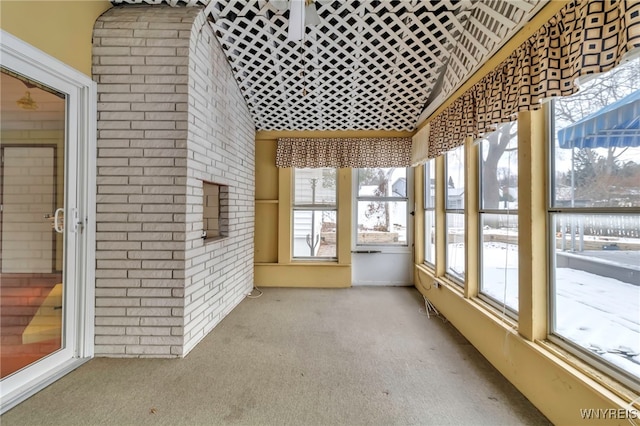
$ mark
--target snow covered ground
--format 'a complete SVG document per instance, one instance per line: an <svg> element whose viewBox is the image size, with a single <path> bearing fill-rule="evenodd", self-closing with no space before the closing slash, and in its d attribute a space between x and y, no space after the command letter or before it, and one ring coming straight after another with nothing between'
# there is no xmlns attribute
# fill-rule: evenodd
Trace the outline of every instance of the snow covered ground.
<svg viewBox="0 0 640 426"><path fill-rule="evenodd" d="M485 242L482 255L482 278L480 291L498 301L506 301L507 306L517 311L518 309L518 246L513 244L509 244L498 242ZM511 285L504 285L508 283Z"/></svg>
<svg viewBox="0 0 640 426"><path fill-rule="evenodd" d="M568 339L600 356L615 365L640 378L640 286L570 268L557 268L555 274L556 334ZM518 254L516 245L497 242L485 242L483 250L483 282L481 292L499 301L506 300L506 305L517 310L518 304ZM451 244L455 247L450 258L462 261L462 265L449 265L455 268L464 268L464 253L462 244Z"/></svg>
<svg viewBox="0 0 640 426"><path fill-rule="evenodd" d="M560 267L556 271L556 333L598 354L610 362L640 378L640 286L627 283L578 270Z"/></svg>

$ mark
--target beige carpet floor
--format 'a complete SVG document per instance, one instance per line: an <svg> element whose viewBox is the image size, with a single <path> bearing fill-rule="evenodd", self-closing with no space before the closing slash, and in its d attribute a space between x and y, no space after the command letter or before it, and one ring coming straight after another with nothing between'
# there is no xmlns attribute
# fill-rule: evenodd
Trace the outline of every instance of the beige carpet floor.
<svg viewBox="0 0 640 426"><path fill-rule="evenodd" d="M265 289L261 298L245 300L184 359L94 359L0 417L2 425L245 425L547 425L549 421L495 369L449 324L438 318L426 318L422 296L413 288L392 287L384 288L358 287L342 290L318 289Z"/></svg>

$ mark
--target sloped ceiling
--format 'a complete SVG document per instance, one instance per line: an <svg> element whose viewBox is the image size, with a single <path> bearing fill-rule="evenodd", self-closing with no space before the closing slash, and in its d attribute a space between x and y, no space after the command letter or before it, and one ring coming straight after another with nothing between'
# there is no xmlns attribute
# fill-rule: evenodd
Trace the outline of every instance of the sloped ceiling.
<svg viewBox="0 0 640 426"><path fill-rule="evenodd" d="M307 28L304 40L299 42L287 41L289 11L280 11L266 0L113 0L112 3L167 3L173 5L204 5L210 16L212 26L223 48L258 130L383 130L412 131L426 112L433 111L523 25L531 19L548 0L404 0L400 1L378 0L314 0L322 24Z"/></svg>

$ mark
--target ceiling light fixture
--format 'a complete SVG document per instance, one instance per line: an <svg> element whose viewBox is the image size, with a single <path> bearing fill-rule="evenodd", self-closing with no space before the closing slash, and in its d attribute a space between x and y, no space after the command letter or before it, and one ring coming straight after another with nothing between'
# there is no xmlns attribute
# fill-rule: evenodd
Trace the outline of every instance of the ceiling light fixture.
<svg viewBox="0 0 640 426"><path fill-rule="evenodd" d="M39 108L37 104L31 97L30 91L26 91L24 96L16 101L16 103L21 109L28 110L35 110Z"/></svg>
<svg viewBox="0 0 640 426"><path fill-rule="evenodd" d="M289 10L289 24L287 41L299 41L303 40L307 26L319 25L321 21L316 9L315 0L271 0L271 4L278 10L283 11Z"/></svg>

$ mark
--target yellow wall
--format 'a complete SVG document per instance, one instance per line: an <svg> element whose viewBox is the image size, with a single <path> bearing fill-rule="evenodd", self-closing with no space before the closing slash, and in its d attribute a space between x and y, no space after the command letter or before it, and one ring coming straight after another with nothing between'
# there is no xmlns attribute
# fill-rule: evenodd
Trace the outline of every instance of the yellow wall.
<svg viewBox="0 0 640 426"><path fill-rule="evenodd" d="M255 232L255 284L259 286L271 287L351 287L352 169L340 169L338 175L338 236L337 261L315 262L292 260L291 243L292 215L291 217L292 176L291 169L279 169L275 167L277 137L410 137L412 132L366 131L325 132L291 132L261 131L256 134L256 209Z"/></svg>
<svg viewBox="0 0 640 426"><path fill-rule="evenodd" d="M520 220L532 229L520 237L520 320L518 324L478 298L478 274L469 273L465 290L445 277L444 261L438 262L436 271L423 266L424 229L422 224L423 172L421 166L415 173L415 195L417 206L415 234L416 250L415 285L462 334L510 381L556 425L581 424L580 409L590 408L617 409L625 407L632 398L609 383L599 382L589 370L544 340L547 328L546 269L546 243L545 239L546 213L544 201L546 169L546 136L544 111L519 113L520 195L521 207ZM291 261L291 170L275 168L277 137L340 137L333 133L312 132L258 132L256 136L256 250L255 283L259 286L290 287L348 287L351 283L351 262L348 250L351 246L351 190L339 189L339 219L350 224L339 234L339 262L320 263ZM477 271L478 247L477 208L467 218L468 271ZM446 249L444 226L444 180L440 178L437 182L437 251L442 260ZM477 187L478 146L467 140L465 151L467 162L475 165L468 170L466 185L469 189ZM341 169L340 176L351 189L351 169ZM436 174L444 175L444 158L436 158ZM478 205L477 194L468 194L467 205ZM433 282L435 276L444 286L435 289ZM598 424L619 424L615 420L608 423L602 421Z"/></svg>
<svg viewBox="0 0 640 426"><path fill-rule="evenodd" d="M434 287L431 273L419 265L415 273L420 276L417 287L456 328L511 382L544 414L556 425L576 425L581 423L580 409L591 408L624 408L627 403L603 386L599 384L540 344L529 341L510 329L509 323L503 323L501 318L476 299L465 299L455 284ZM621 421L586 421L582 424L625 424Z"/></svg>
<svg viewBox="0 0 640 426"><path fill-rule="evenodd" d="M446 285L437 289L432 285L434 272L426 269L417 258L416 273L416 286L478 350L553 422L558 425L579 424L579 408L622 408L629 402L604 382L600 382L539 340L546 332L546 302L544 286L537 285L544 270L544 259L526 263L522 271L526 276L520 289L531 292L531 296L524 296L520 311L519 333L512 331L513 324L477 299L468 288L466 298L459 288L442 277L437 278ZM277 137L292 136L324 137L377 136L391 136L386 132L259 132L256 136L256 256L255 279L257 285L310 287L325 286L346 287L351 284L351 261L348 252L351 245L351 172L348 168L341 171L339 218L341 223L338 262L324 264L292 262L290 252L290 191L281 191L290 187L290 171L275 169L275 146ZM111 5L107 0L77 1L20 1L2 0L0 4L0 28L27 42L86 74L91 75L91 41L94 22ZM565 0L552 2L452 97L451 101L501 61L519 44L565 4ZM538 187L534 168L528 162L527 169L520 173L523 183L531 188ZM533 237L519 242L532 256L539 258L540 242ZM440 253L445 252L441 231L437 246ZM539 208L534 201L540 195L531 193L533 209ZM438 181L440 205L444 186ZM416 232L416 244L423 240L422 232ZM416 185L416 196L422 197L421 185ZM531 220L540 222L540 215L530 215ZM441 157L438 161L438 170L444 168ZM626 424L621 419L610 424ZM441 262L436 272L442 274ZM438 211L440 225L443 213ZM477 155L471 150L468 155Z"/></svg>
<svg viewBox="0 0 640 426"><path fill-rule="evenodd" d="M94 24L98 16L112 6L108 0L69 1L62 1L0 0L0 28L87 75L91 76L92 54L92 37ZM62 188L61 182L63 174L59 174L59 183L58 188ZM61 253L61 241L59 241L57 253ZM59 148L59 162L63 159ZM61 194L57 203L61 203ZM56 262L60 267L60 259Z"/></svg>
<svg viewBox="0 0 640 426"><path fill-rule="evenodd" d="M444 228L444 178L437 179L436 240L436 269L431 269L423 264L423 258L417 259L415 273L417 289L511 382L556 425L573 425L581 423L580 409L623 409L636 395L611 380L598 381L592 370L546 341L548 321L547 279L545 182L547 166L546 157L547 136L544 110L523 112L518 114L519 196L519 299L518 322L512 319L478 298L479 229L476 193L466 200L466 248L467 270L464 289L446 277L444 265L446 254ZM466 188L477 188L478 146L468 140L464 147L467 166ZM444 176L444 158L439 156L436 166L436 177ZM424 203L422 190L416 190L415 194L418 210L423 210ZM424 245L424 233L416 234L416 245ZM601 420L597 424L619 424L614 420L608 422ZM442 284L439 288L433 284L436 279Z"/></svg>
<svg viewBox="0 0 640 426"><path fill-rule="evenodd" d="M92 51L92 36L94 23L99 16L111 6L108 0L66 1L56 1L0 0L0 28L15 36L87 75L91 75Z"/></svg>
<svg viewBox="0 0 640 426"><path fill-rule="evenodd" d="M444 208L444 160L442 156L436 159L437 186L436 199L436 267L432 269L424 265L424 250L416 250L415 283L417 289L511 382L556 425L594 424L594 420L582 420L579 409L627 409L631 400L637 401L633 409L639 410L637 393L592 368L546 340L548 332L548 261L546 239L546 184L548 165L546 148L548 144L544 109L533 112L522 112L518 114L519 176L519 309L517 322L478 298L479 227L477 205L477 193L466 195L466 247L467 273L464 289L445 276L445 258L446 254ZM560 1L550 3L513 39L471 78L431 116L435 116L467 89L490 71L568 2ZM465 151L467 166L466 188L477 188L478 147L466 140ZM423 210L423 182L416 182L415 200L418 211ZM416 225L415 246L424 245L423 225ZM596 419L597 424L629 424L628 419ZM423 168L420 167L415 179L423 179ZM434 286L435 279L442 285L438 287Z"/></svg>

